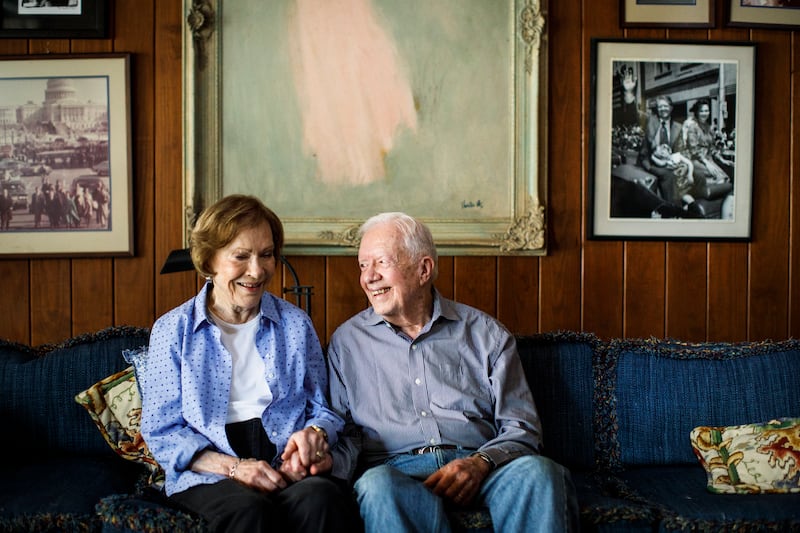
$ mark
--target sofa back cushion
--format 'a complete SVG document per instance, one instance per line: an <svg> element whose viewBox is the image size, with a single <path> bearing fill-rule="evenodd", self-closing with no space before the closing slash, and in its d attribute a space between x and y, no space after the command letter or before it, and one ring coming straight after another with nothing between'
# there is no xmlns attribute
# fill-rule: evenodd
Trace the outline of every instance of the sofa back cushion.
<svg viewBox="0 0 800 533"><path fill-rule="evenodd" d="M561 332L517 337L518 349L524 370L536 404L543 428L544 455L569 468L588 469L594 467L593 397L593 373L592 366L593 354L599 342L594 335L582 333Z"/></svg>
<svg viewBox="0 0 800 533"><path fill-rule="evenodd" d="M794 341L726 344L722 343L703 343L693 344L652 340L616 340L611 342L603 359L604 377L599 386L606 390L612 401L600 407L607 412L600 415L609 421L606 427L613 433L605 460L609 466L675 464L680 463L697 464L690 442L690 433L696 426L726 426L765 422L776 418L800 416L800 342Z"/></svg>
<svg viewBox="0 0 800 533"><path fill-rule="evenodd" d="M104 378L127 367L122 355L122 350L148 344L148 333L147 329L128 327L114 327L95 333L76 337L58 345L49 345L33 348L14 343L0 342L0 416L6 430L6 437L0 440L0 450L12 453L40 453L55 454L59 452L114 455L83 408L75 402L75 395Z"/></svg>

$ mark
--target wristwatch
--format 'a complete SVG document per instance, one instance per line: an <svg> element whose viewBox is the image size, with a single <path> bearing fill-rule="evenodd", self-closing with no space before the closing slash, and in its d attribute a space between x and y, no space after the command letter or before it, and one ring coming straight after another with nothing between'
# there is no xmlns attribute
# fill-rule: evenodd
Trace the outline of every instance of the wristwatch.
<svg viewBox="0 0 800 533"><path fill-rule="evenodd" d="M328 437L327 433L324 429L317 425L313 425L308 426L311 427L316 432L321 434L326 442L328 442Z"/></svg>
<svg viewBox="0 0 800 533"><path fill-rule="evenodd" d="M490 468L490 472L494 470L496 467L495 463L487 453L482 451L478 451L471 454L470 456L477 456L479 457L488 464Z"/></svg>

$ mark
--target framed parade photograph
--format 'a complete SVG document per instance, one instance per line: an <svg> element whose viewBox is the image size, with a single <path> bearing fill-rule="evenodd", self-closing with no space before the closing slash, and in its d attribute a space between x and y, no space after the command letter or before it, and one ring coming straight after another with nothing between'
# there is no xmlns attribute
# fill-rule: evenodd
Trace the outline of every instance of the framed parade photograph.
<svg viewBox="0 0 800 533"><path fill-rule="evenodd" d="M2 0L2 14L0 18L0 38L104 38L108 36L108 0Z"/></svg>
<svg viewBox="0 0 800 533"><path fill-rule="evenodd" d="M751 43L675 42L594 39L591 44L592 96L588 232L591 239L705 240L749 240L751 228L753 161L755 45Z"/></svg>
<svg viewBox="0 0 800 533"><path fill-rule="evenodd" d="M621 27L679 27L712 28L715 24L715 0L620 0L620 9Z"/></svg>
<svg viewBox="0 0 800 533"><path fill-rule="evenodd" d="M4 57L0 60L0 256L33 257L127 256L133 253L129 70L129 54L60 55Z"/></svg>
<svg viewBox="0 0 800 533"><path fill-rule="evenodd" d="M800 0L727 0L727 22L729 26L752 27L774 27L778 29L788 29L793 30L800 29Z"/></svg>
<svg viewBox="0 0 800 533"><path fill-rule="evenodd" d="M367 217L382 211L405 211L424 220L431 228L441 252L468 255L544 255L545 247L546 38L540 0L517 0L499 3L482 0L358 0L347 18L334 3L316 2L313 8L291 0L244 0L222 6L221 0L183 0L188 22L184 38L184 105L186 224L188 230L201 209L221 196L242 191L257 195L281 217L286 231L287 253L349 255L357 253L356 229Z"/></svg>

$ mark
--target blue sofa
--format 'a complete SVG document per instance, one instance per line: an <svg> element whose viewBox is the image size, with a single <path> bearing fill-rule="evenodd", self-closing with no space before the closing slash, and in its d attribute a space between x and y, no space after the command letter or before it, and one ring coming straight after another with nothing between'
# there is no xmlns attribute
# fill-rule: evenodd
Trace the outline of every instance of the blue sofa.
<svg viewBox="0 0 800 533"><path fill-rule="evenodd" d="M583 531L800 531L800 494L716 494L706 490L707 476L690 447L689 432L700 425L728 426L769 420L779 417L800 417L800 342L794 340L738 344L714 343L690 344L656 339L603 341L588 333L560 332L517 337L522 362L541 415L545 439L545 454L570 468L576 485ZM5 462L0 483L0 531L152 532L205 530L203 520L166 505L159 492L148 486L149 470L116 454L103 438L84 408L76 403L75 395L101 380L128 367L121 352L147 344L147 329L117 327L36 348L0 341L0 413L6 429L1 448ZM491 531L491 519L481 510L458 511L456 518L464 530Z"/></svg>
<svg viewBox="0 0 800 533"><path fill-rule="evenodd" d="M162 506L157 495L147 488L148 471L140 464L121 459L106 442L85 409L75 401L75 396L95 383L127 367L121 352L147 344L149 333L145 328L117 327L70 339L57 345L46 345L34 348L14 343L0 341L0 419L4 421L5 432L0 447L7 466L0 477L0 532L20 532L169 531L203 531L202 522L196 518Z"/></svg>

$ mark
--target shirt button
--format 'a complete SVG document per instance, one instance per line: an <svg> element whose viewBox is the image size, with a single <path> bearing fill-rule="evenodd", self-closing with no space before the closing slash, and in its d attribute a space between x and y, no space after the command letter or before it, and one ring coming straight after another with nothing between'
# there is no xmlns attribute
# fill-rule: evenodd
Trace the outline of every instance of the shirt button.
<svg viewBox="0 0 800 533"><path fill-rule="evenodd" d="M421 416L425 417L427 416L427 412L425 411L421 411Z"/></svg>
<svg viewBox="0 0 800 533"><path fill-rule="evenodd" d="M412 350L416 351L417 349L417 345L415 344L413 345L412 346Z"/></svg>
<svg viewBox="0 0 800 533"><path fill-rule="evenodd" d="M272 379L275 377L273 373L269 373L271 374L268 374L268 376L271 380Z"/></svg>
<svg viewBox="0 0 800 533"><path fill-rule="evenodd" d="M420 385L421 384L421 380L419 378L415 379L415 385Z"/></svg>
<svg viewBox="0 0 800 533"><path fill-rule="evenodd" d="M429 442L430 442L431 445L436 444L436 440L435 438L431 438Z"/></svg>
<svg viewBox="0 0 800 533"><path fill-rule="evenodd" d="M273 431L272 434L272 436L277 436L277 431Z"/></svg>

